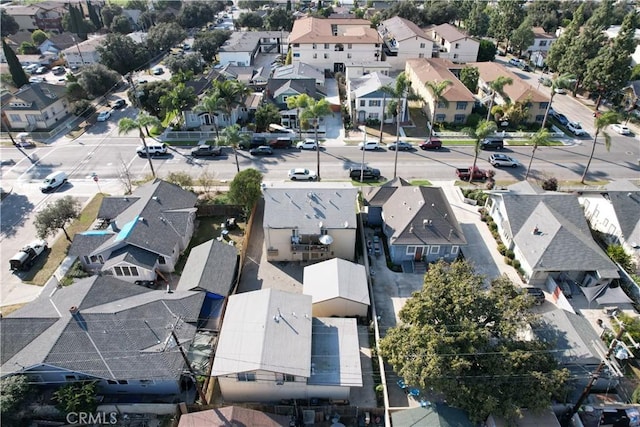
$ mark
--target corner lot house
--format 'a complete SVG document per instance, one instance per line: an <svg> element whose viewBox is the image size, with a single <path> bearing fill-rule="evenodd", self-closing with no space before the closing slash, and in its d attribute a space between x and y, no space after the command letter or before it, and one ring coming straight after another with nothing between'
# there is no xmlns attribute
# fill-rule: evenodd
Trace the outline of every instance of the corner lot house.
<svg viewBox="0 0 640 427"><path fill-rule="evenodd" d="M356 230L356 207L357 189L348 184L316 183L311 186L304 184L287 183L267 186L263 190L265 204L263 221L265 246L268 261L319 261L336 257L353 261L355 254Z"/></svg>
<svg viewBox="0 0 640 427"><path fill-rule="evenodd" d="M429 81L440 81L449 80L452 84L445 89L442 95L448 101L448 106L441 102L437 106L435 122L440 123L444 122L464 124L471 113L475 100L474 96L450 70L454 64L449 61L434 58L428 59L407 59L405 72L415 92L422 97L424 104L423 108L430 120L435 106L435 100L431 92L424 84Z"/></svg>
<svg viewBox="0 0 640 427"><path fill-rule="evenodd" d="M291 47L293 62L303 62L324 71L339 72L344 72L347 63L355 61L359 62L380 61L382 53L382 40L378 32L370 27L371 23L365 19L333 18L322 19L313 17L305 17L295 21L289 39L289 43Z"/></svg>
<svg viewBox="0 0 640 427"><path fill-rule="evenodd" d="M2 105L2 114L6 119L11 130L24 130L29 131L54 129L59 121L60 122L68 116L68 103L64 86L53 85L45 83L32 83L23 86L9 98L7 102Z"/></svg>
<svg viewBox="0 0 640 427"><path fill-rule="evenodd" d="M507 248L514 251L515 257L520 263L529 284L535 286L544 285L550 290L556 289L557 283L570 280L584 287L591 287L608 284L614 279L619 277L616 265L608 257L593 239L582 209L575 194L547 192L528 182L522 182L511 186L506 190L489 191L488 204L489 213L496 223L502 241Z"/></svg>
<svg viewBox="0 0 640 427"><path fill-rule="evenodd" d="M349 399L350 387L362 387L362 380L356 319L314 318L311 313L311 296L284 292L272 289L264 289L230 296L213 363L211 375L217 377L224 400L229 402L250 401L278 401L282 399L316 398L339 399Z"/></svg>
<svg viewBox="0 0 640 427"><path fill-rule="evenodd" d="M140 280L155 280L157 275L163 272L172 272L180 254L186 249L194 230L196 195L173 184L157 179L136 189L132 195L124 196L106 197L103 201L98 214L104 228L80 233L75 236L69 252L70 255L78 256L85 270L96 272L107 272L125 281L134 282Z"/></svg>
<svg viewBox="0 0 640 427"><path fill-rule="evenodd" d="M100 394L128 394L133 400L138 395L154 395L159 399L167 398L170 402L180 394L185 381L193 385L189 376L183 376L186 365L171 336L173 330L179 342L188 346L194 337L204 296L202 292L180 292L168 293L130 284L109 276L94 276L77 282L70 286L56 289L54 293L44 293L37 299L0 320L2 329L1 344L2 377L23 373L33 383L57 387L66 383L95 380Z"/></svg>
<svg viewBox="0 0 640 427"><path fill-rule="evenodd" d="M434 51L432 57L437 58L447 59L455 63L462 63L473 62L477 60L479 47L479 42L466 34L455 26L448 23L429 28L426 31L434 43Z"/></svg>

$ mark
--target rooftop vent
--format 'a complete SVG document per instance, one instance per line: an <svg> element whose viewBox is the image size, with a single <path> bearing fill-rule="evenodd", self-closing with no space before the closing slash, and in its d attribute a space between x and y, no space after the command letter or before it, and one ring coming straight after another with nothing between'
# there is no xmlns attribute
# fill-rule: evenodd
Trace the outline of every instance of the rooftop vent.
<svg viewBox="0 0 640 427"><path fill-rule="evenodd" d="M78 313L79 312L79 308L76 306L72 306L69 308L69 312L73 315Z"/></svg>

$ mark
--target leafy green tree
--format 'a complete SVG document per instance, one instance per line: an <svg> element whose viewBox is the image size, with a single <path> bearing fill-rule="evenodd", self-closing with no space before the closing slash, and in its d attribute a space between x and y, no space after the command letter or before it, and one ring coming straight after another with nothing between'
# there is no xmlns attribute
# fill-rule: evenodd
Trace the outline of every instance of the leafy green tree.
<svg viewBox="0 0 640 427"><path fill-rule="evenodd" d="M110 28L113 21L116 16L119 16L123 14L122 7L116 4L112 3L107 3L101 8L102 22L105 27Z"/></svg>
<svg viewBox="0 0 640 427"><path fill-rule="evenodd" d="M181 171L177 172L170 172L165 179L168 182L176 185L187 191L192 191L194 183L193 178L186 172Z"/></svg>
<svg viewBox="0 0 640 427"><path fill-rule="evenodd" d="M63 231L67 240L72 241L65 228L68 223L74 219L78 218L80 213L80 202L71 196L66 196L46 205L43 209L36 213L34 224L36 228L36 233L39 238L44 239L59 230Z"/></svg>
<svg viewBox="0 0 640 427"><path fill-rule="evenodd" d="M63 30L75 33L81 40L87 40L87 34L97 31L95 25L89 20L84 19L83 12L77 7L71 4L67 5L69 13L63 15L62 22Z"/></svg>
<svg viewBox="0 0 640 427"><path fill-rule="evenodd" d="M529 46L533 45L535 38L532 28L532 23L530 19L526 18L521 25L512 32L511 39L511 45L514 52L518 52L519 57L525 49L526 50Z"/></svg>
<svg viewBox="0 0 640 427"><path fill-rule="evenodd" d="M531 137L531 143L533 143L533 146L529 162L525 176L525 180L528 178L531 168L535 153L539 145L548 145L551 140L551 136L547 129L543 127Z"/></svg>
<svg viewBox="0 0 640 427"><path fill-rule="evenodd" d="M132 87L128 92L128 96L132 103L133 104L138 106L148 113L159 119L164 119L165 110L160 106L160 98L172 89L174 85L171 81L162 80L160 81L152 81L142 85L135 85L135 91Z"/></svg>
<svg viewBox="0 0 640 427"><path fill-rule="evenodd" d="M575 81L575 76L571 74L564 74L559 76L552 80L551 89L551 93L549 102L547 106L541 127L545 129L550 109L552 108L553 100L557 92L555 91L558 89L568 89L572 86Z"/></svg>
<svg viewBox="0 0 640 427"><path fill-rule="evenodd" d="M479 71L477 67L469 66L464 66L460 72L460 79L463 84L473 93L477 93L478 89Z"/></svg>
<svg viewBox="0 0 640 427"><path fill-rule="evenodd" d="M45 42L48 38L47 34L43 31L38 29L33 32L31 36L32 39L34 44L38 46Z"/></svg>
<svg viewBox="0 0 640 427"><path fill-rule="evenodd" d="M144 31L148 31L151 27L155 26L156 21L157 19L157 15L155 11L150 11L148 10L143 12L139 15L137 23L140 28Z"/></svg>
<svg viewBox="0 0 640 427"><path fill-rule="evenodd" d="M588 161L581 178L581 183L584 185L589 168L593 158L599 134L602 133L605 141L605 147L609 152L611 145L611 138L609 134L604 131L606 127L619 121L618 114L612 111L609 111L597 116L594 121L595 126L595 130L591 152Z"/></svg>
<svg viewBox="0 0 640 427"><path fill-rule="evenodd" d="M91 21L97 30L101 29L103 26L102 21L95 7L91 2L92 1L87 0L86 4L90 21Z"/></svg>
<svg viewBox="0 0 640 427"><path fill-rule="evenodd" d="M307 96L293 96L287 98L287 109L296 109L296 118L297 122L296 125L298 129L298 139L302 140L302 130L301 115L300 113L303 108L306 108L308 100L311 98Z"/></svg>
<svg viewBox="0 0 640 427"><path fill-rule="evenodd" d="M216 118L220 112L224 110L224 106L222 100L213 92L201 98L199 104L193 109L197 112L207 112L213 125L216 133L216 138L219 138L219 130Z"/></svg>
<svg viewBox="0 0 640 427"><path fill-rule="evenodd" d="M267 130L270 124L281 124L281 118L280 113L278 109L275 105L270 103L267 103L260 106L256 111L255 115L256 131L261 132Z"/></svg>
<svg viewBox="0 0 640 427"><path fill-rule="evenodd" d="M167 116L172 117L177 117L180 121L182 117L181 115L182 111L189 110L197 104L197 98L193 87L187 86L183 83L179 83L172 88L168 93L160 97L160 105L168 112ZM166 116L164 120L168 120Z"/></svg>
<svg viewBox="0 0 640 427"><path fill-rule="evenodd" d="M165 64L170 71L174 74L181 72L190 72L196 75L202 73L203 69L203 58L201 54L196 52L180 56L171 55L165 60Z"/></svg>
<svg viewBox="0 0 640 427"><path fill-rule="evenodd" d="M121 77L117 72L110 69L101 64L92 64L84 67L78 80L78 82L83 88L90 97L97 97L105 94L121 81Z"/></svg>
<svg viewBox="0 0 640 427"><path fill-rule="evenodd" d="M285 9L279 8L275 8L270 10L264 21L264 24L267 30L274 31L282 30L285 31L291 31L293 26L294 18L291 12L287 12Z"/></svg>
<svg viewBox="0 0 640 427"><path fill-rule="evenodd" d="M70 82L66 87L65 91L67 96L68 100L72 102L87 98L87 94L81 85L77 82Z"/></svg>
<svg viewBox="0 0 640 427"><path fill-rule="evenodd" d="M484 39L480 41L477 60L479 62L486 62L493 61L495 58L497 49L495 44L491 40L484 40Z"/></svg>
<svg viewBox="0 0 640 427"><path fill-rule="evenodd" d="M180 27L177 23L172 22L170 23L160 23L149 29L147 40L149 47L153 52L167 51L172 47L186 38L187 34L185 30Z"/></svg>
<svg viewBox="0 0 640 427"><path fill-rule="evenodd" d="M261 0L240 0L238 3L238 7L241 9L256 10L260 9L265 3Z"/></svg>
<svg viewBox="0 0 640 427"><path fill-rule="evenodd" d="M470 35L478 37L485 37L488 33L490 22L490 17L486 10L486 2L475 2L468 16L465 20L465 27L468 31Z"/></svg>
<svg viewBox="0 0 640 427"><path fill-rule="evenodd" d="M145 0L128 0L125 7L127 9L131 9L138 10L142 12L146 11L148 10L147 3Z"/></svg>
<svg viewBox="0 0 640 427"><path fill-rule="evenodd" d="M215 81L214 83L213 90L217 97L221 99L222 111L224 115L223 119L230 122L231 120L233 110L239 106L245 106L244 102L247 96L251 93L250 89L240 82L236 80L227 80L223 81Z"/></svg>
<svg viewBox="0 0 640 427"><path fill-rule="evenodd" d="M114 17L110 27L111 32L122 34L128 34L132 32L132 27L128 17L124 15L121 15Z"/></svg>
<svg viewBox="0 0 640 427"><path fill-rule="evenodd" d="M381 20L386 20L396 16L409 20L420 26L427 24L423 21L423 17L416 5L412 2L393 2L391 6L381 11Z"/></svg>
<svg viewBox="0 0 640 427"><path fill-rule="evenodd" d="M12 79L18 89L29 82L25 72L20 63L14 51L8 46L6 42L3 37L2 42L2 46L4 55L7 62Z"/></svg>
<svg viewBox="0 0 640 427"><path fill-rule="evenodd" d="M314 128L315 139L317 147L316 151L317 163L317 180L321 180L320 169L320 150L318 134L318 127L320 118L330 115L331 113L330 105L326 99L316 100L306 94L302 94L295 97L304 106L299 117L303 126L306 124ZM300 98L304 98L304 101L300 101Z"/></svg>
<svg viewBox="0 0 640 427"><path fill-rule="evenodd" d="M261 186L263 177L261 173L255 169L250 168L239 172L234 178L230 185L228 196L232 203L242 206L246 217L248 217L252 209L262 196L262 191Z"/></svg>
<svg viewBox="0 0 640 427"><path fill-rule="evenodd" d="M184 29L200 27L206 24L214 16L220 11L224 10L225 7L223 2L218 1L214 2L195 1L191 2L185 2L177 17L177 21Z"/></svg>
<svg viewBox="0 0 640 427"><path fill-rule="evenodd" d="M558 16L558 12L561 8L561 2L557 0L549 0L545 1L529 2L526 9L527 15L534 27L542 27L547 33L553 33L557 28L559 24Z"/></svg>
<svg viewBox="0 0 640 427"><path fill-rule="evenodd" d="M244 27L256 29L262 28L264 24L261 16L257 13L253 12L247 13L241 13L239 17L236 21L236 26L241 28Z"/></svg>
<svg viewBox="0 0 640 427"><path fill-rule="evenodd" d="M496 94L500 94L502 98L509 102L508 98L504 92L504 86L513 84L513 79L510 77L502 76L498 76L496 79L488 83L488 85L491 90L491 96L487 116L486 121L490 120L492 108L494 104Z"/></svg>
<svg viewBox="0 0 640 427"><path fill-rule="evenodd" d="M596 104L596 110L598 109L603 98L607 98L613 100L620 97L621 90L628 85L629 80L631 73L631 56L636 49L635 32L638 23L636 12L631 12L625 17L619 33L615 38L611 44L605 44L595 58L588 63L584 81L584 86L592 93L598 94L598 98Z"/></svg>
<svg viewBox="0 0 640 427"><path fill-rule="evenodd" d="M441 81L428 81L424 84L431 94L433 98L433 104L431 122L429 137L430 139L433 135L434 129L436 125L437 115L437 107L441 102L445 108L448 108L449 103L444 94L448 87L454 84L449 80L445 80Z"/></svg>
<svg viewBox="0 0 640 427"><path fill-rule="evenodd" d="M23 375L13 375L0 379L0 414L2 418L3 424L12 425L20 425L17 423L20 418L19 414L25 402L29 397L30 386L27 377Z"/></svg>
<svg viewBox="0 0 640 427"><path fill-rule="evenodd" d="M431 265L425 276L423 288L409 299L399 313L400 323L389 330L380 343L381 354L407 383L442 393L449 404L467 411L472 421L481 422L491 413L512 421L523 406L533 411L545 409L570 376L567 370L558 368L550 344L537 340L522 340L518 335L537 320L529 309L534 304L529 296L521 292L505 275L493 280L489 290L484 290L484 276L475 274L470 264L461 260L450 264L440 261Z"/></svg>
<svg viewBox="0 0 640 427"><path fill-rule="evenodd" d="M285 63L285 65L291 65L292 63L292 49L289 49L287 52Z"/></svg>
<svg viewBox="0 0 640 427"><path fill-rule="evenodd" d="M551 46L548 54L546 60L547 65L553 70L565 73L567 73L560 70L560 68L563 58L567 53L574 39L578 36L580 29L584 22L584 17L585 3L582 3L573 15L573 19L571 20L570 24L565 27L565 30L556 41Z"/></svg>
<svg viewBox="0 0 640 427"><path fill-rule="evenodd" d="M96 47L96 51L100 54L100 63L122 75L126 75L128 73L144 66L149 61L149 51L145 45L136 43L128 36L121 34L107 34L106 38L101 44Z"/></svg>
<svg viewBox="0 0 640 427"><path fill-rule="evenodd" d="M67 414L73 412L95 413L98 406L98 402L96 398L96 385L92 382L84 383L72 383L63 386L53 393L53 399L56 403L56 408L63 413Z"/></svg>
<svg viewBox="0 0 640 427"><path fill-rule="evenodd" d="M617 244L611 244L607 246L607 253L610 258L621 266L625 271L629 273L633 273L636 271L636 267L633 261L631 256L627 253L621 245Z"/></svg>
<svg viewBox="0 0 640 427"><path fill-rule="evenodd" d="M250 139L249 134L241 133L240 128L236 123L223 129L221 137L219 139L220 145L228 145L232 147L234 154L237 170L238 174L240 172L238 154L237 156L237 151L240 145L244 143L248 143Z"/></svg>
<svg viewBox="0 0 640 427"><path fill-rule="evenodd" d="M11 15L7 14L5 9L0 9L0 33L3 38L8 36L14 34L19 31L19 25Z"/></svg>
<svg viewBox="0 0 640 427"><path fill-rule="evenodd" d="M71 108L70 109L71 113L79 117L83 117L87 118L91 116L96 110L95 106L91 102L86 99L80 99L71 104Z"/></svg>
<svg viewBox="0 0 640 427"><path fill-rule="evenodd" d="M474 153L474 158L472 166L472 170L475 170L477 162L478 155L480 150L480 141L483 139L496 132L497 126L495 122L486 120L481 120L476 127L468 127L463 129L463 133L469 136L475 140ZM470 183L473 178L473 174L470 174L469 181Z"/></svg>
<svg viewBox="0 0 640 427"><path fill-rule="evenodd" d="M215 31L200 32L196 34L193 46L194 50L200 53L205 61L210 62L214 60L221 46L230 38L231 32L223 30L213 30Z"/></svg>
<svg viewBox="0 0 640 427"><path fill-rule="evenodd" d="M143 128L147 130L147 135L149 134L148 127L158 126L162 125L156 117L152 116L145 112L140 112L136 118L134 119L126 117L119 120L118 123L118 134L125 134L137 129L142 143L145 148L146 155L153 178L157 178L155 172L151 159L151 155L148 150L147 147L145 135Z"/></svg>
<svg viewBox="0 0 640 427"><path fill-rule="evenodd" d="M19 53L25 55L34 55L39 54L39 49L31 42L26 41L21 43L18 49Z"/></svg>
<svg viewBox="0 0 640 427"><path fill-rule="evenodd" d="M457 16L457 11L454 4L451 2L432 1L428 2L424 2L422 11L421 12L421 20L424 22L429 22L438 25L451 22L455 20Z"/></svg>
<svg viewBox="0 0 640 427"><path fill-rule="evenodd" d="M498 4L494 7L491 8L489 34L496 38L498 42L506 41L506 45L509 45L512 33L516 28L518 28L524 19L525 13L523 6L526 1L520 0L498 0Z"/></svg>

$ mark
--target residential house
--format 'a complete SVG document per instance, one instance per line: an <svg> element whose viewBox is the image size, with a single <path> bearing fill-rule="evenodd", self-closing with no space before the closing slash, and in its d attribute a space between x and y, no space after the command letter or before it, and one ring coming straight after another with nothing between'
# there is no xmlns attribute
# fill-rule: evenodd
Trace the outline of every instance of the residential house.
<svg viewBox="0 0 640 427"><path fill-rule="evenodd" d="M516 415L515 425L524 427L529 426L533 427L537 426L554 427L562 427L552 408L549 408L540 413L536 413L532 412L527 409L520 409L519 414ZM513 425L513 421L510 422L501 417L491 414L487 419L485 423L486 427L507 427Z"/></svg>
<svg viewBox="0 0 640 427"><path fill-rule="evenodd" d="M294 183L270 184L262 188L265 202L263 222L265 241L268 261L320 261L336 257L348 260L355 260L356 228L357 230L356 213L357 189L347 184L325 183L308 184Z"/></svg>
<svg viewBox="0 0 640 427"><path fill-rule="evenodd" d="M404 70L406 60L417 58L431 58L434 50L434 42L426 35L425 31L412 22L399 16L395 16L391 18L381 22L378 27L379 32L384 41L384 51L387 62L394 64L397 69Z"/></svg>
<svg viewBox="0 0 640 427"><path fill-rule="evenodd" d="M217 378L223 399L228 402L255 401L278 401L282 399L349 399L351 387L362 387L362 377L356 319L350 318L312 318L312 296L290 293L273 289L264 289L256 291L233 295L229 299L213 363L211 375Z"/></svg>
<svg viewBox="0 0 640 427"><path fill-rule="evenodd" d="M371 28L369 20L359 19L324 19L312 17L305 17L295 21L289 39L289 45L291 46L293 62L303 62L324 71L335 72L345 72L346 64L354 61L359 62L380 61L382 53L382 40L377 31Z"/></svg>
<svg viewBox="0 0 640 427"><path fill-rule="evenodd" d="M5 43L17 54L22 43L33 43L32 32L24 30L20 30L14 34L11 34L4 38ZM5 62L4 56L4 52L2 52L3 56L3 62Z"/></svg>
<svg viewBox="0 0 640 427"><path fill-rule="evenodd" d="M76 40L79 42L76 35L72 33L68 32L57 34L50 34L49 36L39 47L40 52L44 54L44 53L49 52L58 55L65 49L75 46Z"/></svg>
<svg viewBox="0 0 640 427"><path fill-rule="evenodd" d="M450 61L434 58L430 59L423 58L419 59L409 59L406 63L405 73L412 86L412 90L423 99L423 109L427 115L431 119L434 107L437 107L435 121L437 123L450 122L448 123L464 124L471 113L475 102L474 96L450 70L453 65ZM448 103L438 102L437 106L434 96L425 85L426 82L436 82L448 80L452 83L443 91L442 95Z"/></svg>
<svg viewBox="0 0 640 427"><path fill-rule="evenodd" d="M592 229L600 232L609 244L619 244L635 263L640 272L640 188L627 181L614 181L606 186L605 190L600 189L596 191L585 190L578 193L578 200Z"/></svg>
<svg viewBox="0 0 640 427"><path fill-rule="evenodd" d="M251 88L258 90L263 89L266 85L269 79L270 70L266 67L261 67L255 68L251 66L239 66L228 63L218 70L221 76L228 80L236 80Z"/></svg>
<svg viewBox="0 0 640 427"><path fill-rule="evenodd" d="M172 272L180 255L187 247L194 230L196 195L168 182L157 179L139 187L130 195L104 197L97 216L104 228L76 234L69 251L69 255L78 256L85 270L110 274L129 282L144 280L155 280L157 275L163 272Z"/></svg>
<svg viewBox="0 0 640 427"><path fill-rule="evenodd" d="M467 242L442 189L437 187L410 186L401 178L377 187L364 188L363 195L367 221L371 225L381 225L387 244L391 261L406 268L411 268L412 264L434 262L438 260L453 261L460 255L460 250L465 247Z"/></svg>
<svg viewBox="0 0 640 427"><path fill-rule="evenodd" d="M460 427L471 427L475 425L469 418L467 413L460 409L449 406L443 403L434 403L427 406L422 406L391 413L392 422L394 427L411 427L419 425L433 427L449 427L453 426Z"/></svg>
<svg viewBox="0 0 640 427"><path fill-rule="evenodd" d="M219 48L219 64L224 65L229 64L241 66L248 66L253 65L254 60L259 53L282 53L286 52L286 41L290 34L285 31L237 31L232 33L230 38Z"/></svg>
<svg viewBox="0 0 640 427"><path fill-rule="evenodd" d="M426 32L434 42L433 58L440 58L447 59L455 63L464 63L477 61L479 46L479 42L469 36L453 25L448 23L444 23L427 29Z"/></svg>
<svg viewBox="0 0 640 427"><path fill-rule="evenodd" d="M263 412L238 406L229 406L225 407L184 414L180 416L178 427L203 427L228 426L248 426L271 427L279 427L289 425L291 417L284 415L280 415L270 414Z"/></svg>
<svg viewBox="0 0 640 427"><path fill-rule="evenodd" d="M361 77L368 74L376 72L389 77L392 67L388 62L380 61L370 61L368 62L346 62L346 71L345 76L347 80L358 77Z"/></svg>
<svg viewBox="0 0 640 427"><path fill-rule="evenodd" d="M347 81L347 96L349 112L353 122L362 124L369 120L378 120L387 123L395 123L394 115L388 112L388 107L389 103L397 101L382 90L383 85L395 89L395 79L376 72L359 77L351 79ZM407 103L406 98L401 100L401 104L402 110L400 116L400 122L407 120Z"/></svg>
<svg viewBox="0 0 640 427"><path fill-rule="evenodd" d="M68 66L72 68L75 67L80 67L99 63L100 58L100 54L97 50L97 47L101 45L106 39L106 35L92 35L86 40L78 43L73 46L67 48L62 51Z"/></svg>
<svg viewBox="0 0 640 427"><path fill-rule="evenodd" d="M479 69L479 79L478 83L479 91L479 95L483 97L483 102L489 104L490 96L492 91L489 86L490 83L500 76L510 77L514 83L503 86L503 90L506 100L501 94L497 93L494 99L494 105L505 105L508 103L524 103L529 106L525 122L532 123L542 123L550 98L535 88L533 86L503 65L495 62L479 62L467 64Z"/></svg>
<svg viewBox="0 0 640 427"><path fill-rule="evenodd" d="M497 229L501 239L506 248L513 251L527 281L532 286L546 286L551 292L562 282L570 280L584 287L592 287L609 284L612 280L619 277L616 265L608 257L593 239L583 211L575 194L552 192L546 192L536 185L526 181L509 186L506 190L489 191L488 211L497 225Z"/></svg>
<svg viewBox="0 0 640 427"><path fill-rule="evenodd" d="M334 258L304 267L303 280L303 294L312 296L312 311L313 317L359 317L363 318L367 316L370 302L365 266L338 258Z"/></svg>
<svg viewBox="0 0 640 427"><path fill-rule="evenodd" d="M35 64L39 66L44 66L48 67L52 66L54 62L58 59L58 55L54 53L49 52L45 52L45 54L21 54L15 55L23 68L24 67Z"/></svg>
<svg viewBox="0 0 640 427"><path fill-rule="evenodd" d="M168 398L170 402L180 394L187 382L193 386L193 380L185 372L185 362L176 344L189 346L195 336L204 294L200 292L178 292L168 293L130 284L111 276L94 276L77 281L72 286L56 288L51 292L44 292L35 300L0 320L3 333L1 337L1 367L2 377L20 374L26 375L30 383L59 387L67 383L96 381L98 394L128 395L129 400L142 400L141 395L154 395L156 399Z"/></svg>
<svg viewBox="0 0 640 427"><path fill-rule="evenodd" d="M625 109L633 114L638 118L640 115L640 80L636 80L628 83L628 86L623 89L623 105Z"/></svg>
<svg viewBox="0 0 640 427"><path fill-rule="evenodd" d="M534 43L525 50L530 57L534 52L544 53L548 52L551 46L557 39L556 35L551 33L547 33L542 27L533 27L534 37Z"/></svg>
<svg viewBox="0 0 640 427"><path fill-rule="evenodd" d="M33 32L38 29L48 32L63 32L62 17L66 12L65 3L47 1L24 5L8 5L3 7L4 11L15 20L18 25L20 30Z"/></svg>
<svg viewBox="0 0 640 427"><path fill-rule="evenodd" d="M25 130L30 132L36 130L49 130L54 128L69 115L68 104L65 87L61 86L44 83L31 83L22 87L9 98L7 102L2 105L2 112L6 119L8 125L11 130Z"/></svg>
<svg viewBox="0 0 640 427"><path fill-rule="evenodd" d="M230 294L236 283L238 272L238 250L233 246L213 239L192 248L184 268L176 289L180 291L192 290L204 291L216 298L225 298Z"/></svg>
<svg viewBox="0 0 640 427"><path fill-rule="evenodd" d="M315 79L310 78L306 79L277 79L271 78L268 82L264 94L265 98L276 105L280 111L282 125L291 129L299 129L300 123L298 115L301 112L297 109L288 109L287 99L294 96L298 96L304 94L308 95L312 98L318 100L324 98L324 94L318 91ZM320 123L318 129L318 134L323 134L327 131L324 122L324 118L320 118Z"/></svg>
<svg viewBox="0 0 640 427"><path fill-rule="evenodd" d="M317 89L324 93L325 89L325 74L311 65L300 62L295 62L295 63L278 67L274 71L272 77L274 79L282 80L307 79L311 78L315 80Z"/></svg>

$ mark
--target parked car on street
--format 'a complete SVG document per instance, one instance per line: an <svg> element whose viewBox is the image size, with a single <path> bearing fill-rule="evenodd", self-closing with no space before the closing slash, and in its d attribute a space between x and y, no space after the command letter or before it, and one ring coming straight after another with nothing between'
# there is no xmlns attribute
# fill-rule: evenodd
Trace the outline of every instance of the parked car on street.
<svg viewBox="0 0 640 427"><path fill-rule="evenodd" d="M612 125L611 124L611 129L619 134L624 135L628 135L630 134L630 130L627 126L617 123Z"/></svg>
<svg viewBox="0 0 640 427"><path fill-rule="evenodd" d="M221 147L202 144L191 150L191 156L196 157L206 156L211 157L219 156L223 153Z"/></svg>
<svg viewBox="0 0 640 427"><path fill-rule="evenodd" d="M509 61L509 65L515 66L519 66L521 62L521 60L516 58L511 58Z"/></svg>
<svg viewBox="0 0 640 427"><path fill-rule="evenodd" d="M166 155L168 151L166 143L155 142L153 143L147 143L147 148L143 145L137 147L136 151L139 157L146 157L148 152L150 156L159 156Z"/></svg>
<svg viewBox="0 0 640 427"><path fill-rule="evenodd" d="M308 169L300 168L296 168L290 170L288 174L290 180L294 181L301 180L311 181L316 179L317 177L315 172Z"/></svg>
<svg viewBox="0 0 640 427"><path fill-rule="evenodd" d="M111 111L107 110L103 111L102 111L98 114L97 119L98 122L103 122L108 120L111 116Z"/></svg>
<svg viewBox="0 0 640 427"><path fill-rule="evenodd" d="M407 142L401 141L400 140L397 144L395 143L389 144L388 147L389 150L394 151L396 150L396 148L400 151L410 151L414 149L413 145Z"/></svg>
<svg viewBox="0 0 640 427"><path fill-rule="evenodd" d="M271 155L273 154L273 151L271 147L267 146L261 146L254 148L250 149L249 153L252 155L256 156Z"/></svg>
<svg viewBox="0 0 640 427"><path fill-rule="evenodd" d="M481 141L480 142L480 149L485 150L490 150L494 149L496 150L500 150L504 148L504 142L502 139L490 138L486 138Z"/></svg>
<svg viewBox="0 0 640 427"><path fill-rule="evenodd" d="M441 149L442 145L442 143L439 139L431 137L423 142L419 145L422 150L428 150L433 149L437 150Z"/></svg>
<svg viewBox="0 0 640 427"><path fill-rule="evenodd" d="M562 125L565 126L567 125L569 121L567 117L564 115L556 111L551 111L551 115Z"/></svg>
<svg viewBox="0 0 640 427"><path fill-rule="evenodd" d="M122 108L126 107L127 104L125 100L121 99L118 99L114 101L113 106L112 108L116 110L122 109Z"/></svg>
<svg viewBox="0 0 640 427"><path fill-rule="evenodd" d="M379 180L381 176L380 170L366 166L365 166L363 171L362 167L356 167L350 168L349 173L349 177L353 180L360 181L362 175L362 181L371 180Z"/></svg>
<svg viewBox="0 0 640 427"><path fill-rule="evenodd" d="M164 69L162 67L158 66L153 69L153 74L156 75L162 75L164 73Z"/></svg>
<svg viewBox="0 0 640 427"><path fill-rule="evenodd" d="M64 67L62 66L56 66L51 69L51 70L54 75L62 75L66 73L66 71Z"/></svg>
<svg viewBox="0 0 640 427"><path fill-rule="evenodd" d="M382 148L380 144L376 141L366 141L358 143L358 146L360 150L372 151L381 150Z"/></svg>
<svg viewBox="0 0 640 427"><path fill-rule="evenodd" d="M491 154L488 159L489 163L495 167L510 167L515 168L521 165L516 159L503 154Z"/></svg>
<svg viewBox="0 0 640 427"><path fill-rule="evenodd" d="M577 136L581 136L586 134L585 130L582 128L580 123L576 122L570 122L572 121L568 122L566 126L568 130Z"/></svg>
<svg viewBox="0 0 640 427"><path fill-rule="evenodd" d="M316 150L317 146L316 141L312 138L308 138L304 140L306 141L301 141L295 146L299 149L304 150L308 149L311 150Z"/></svg>

